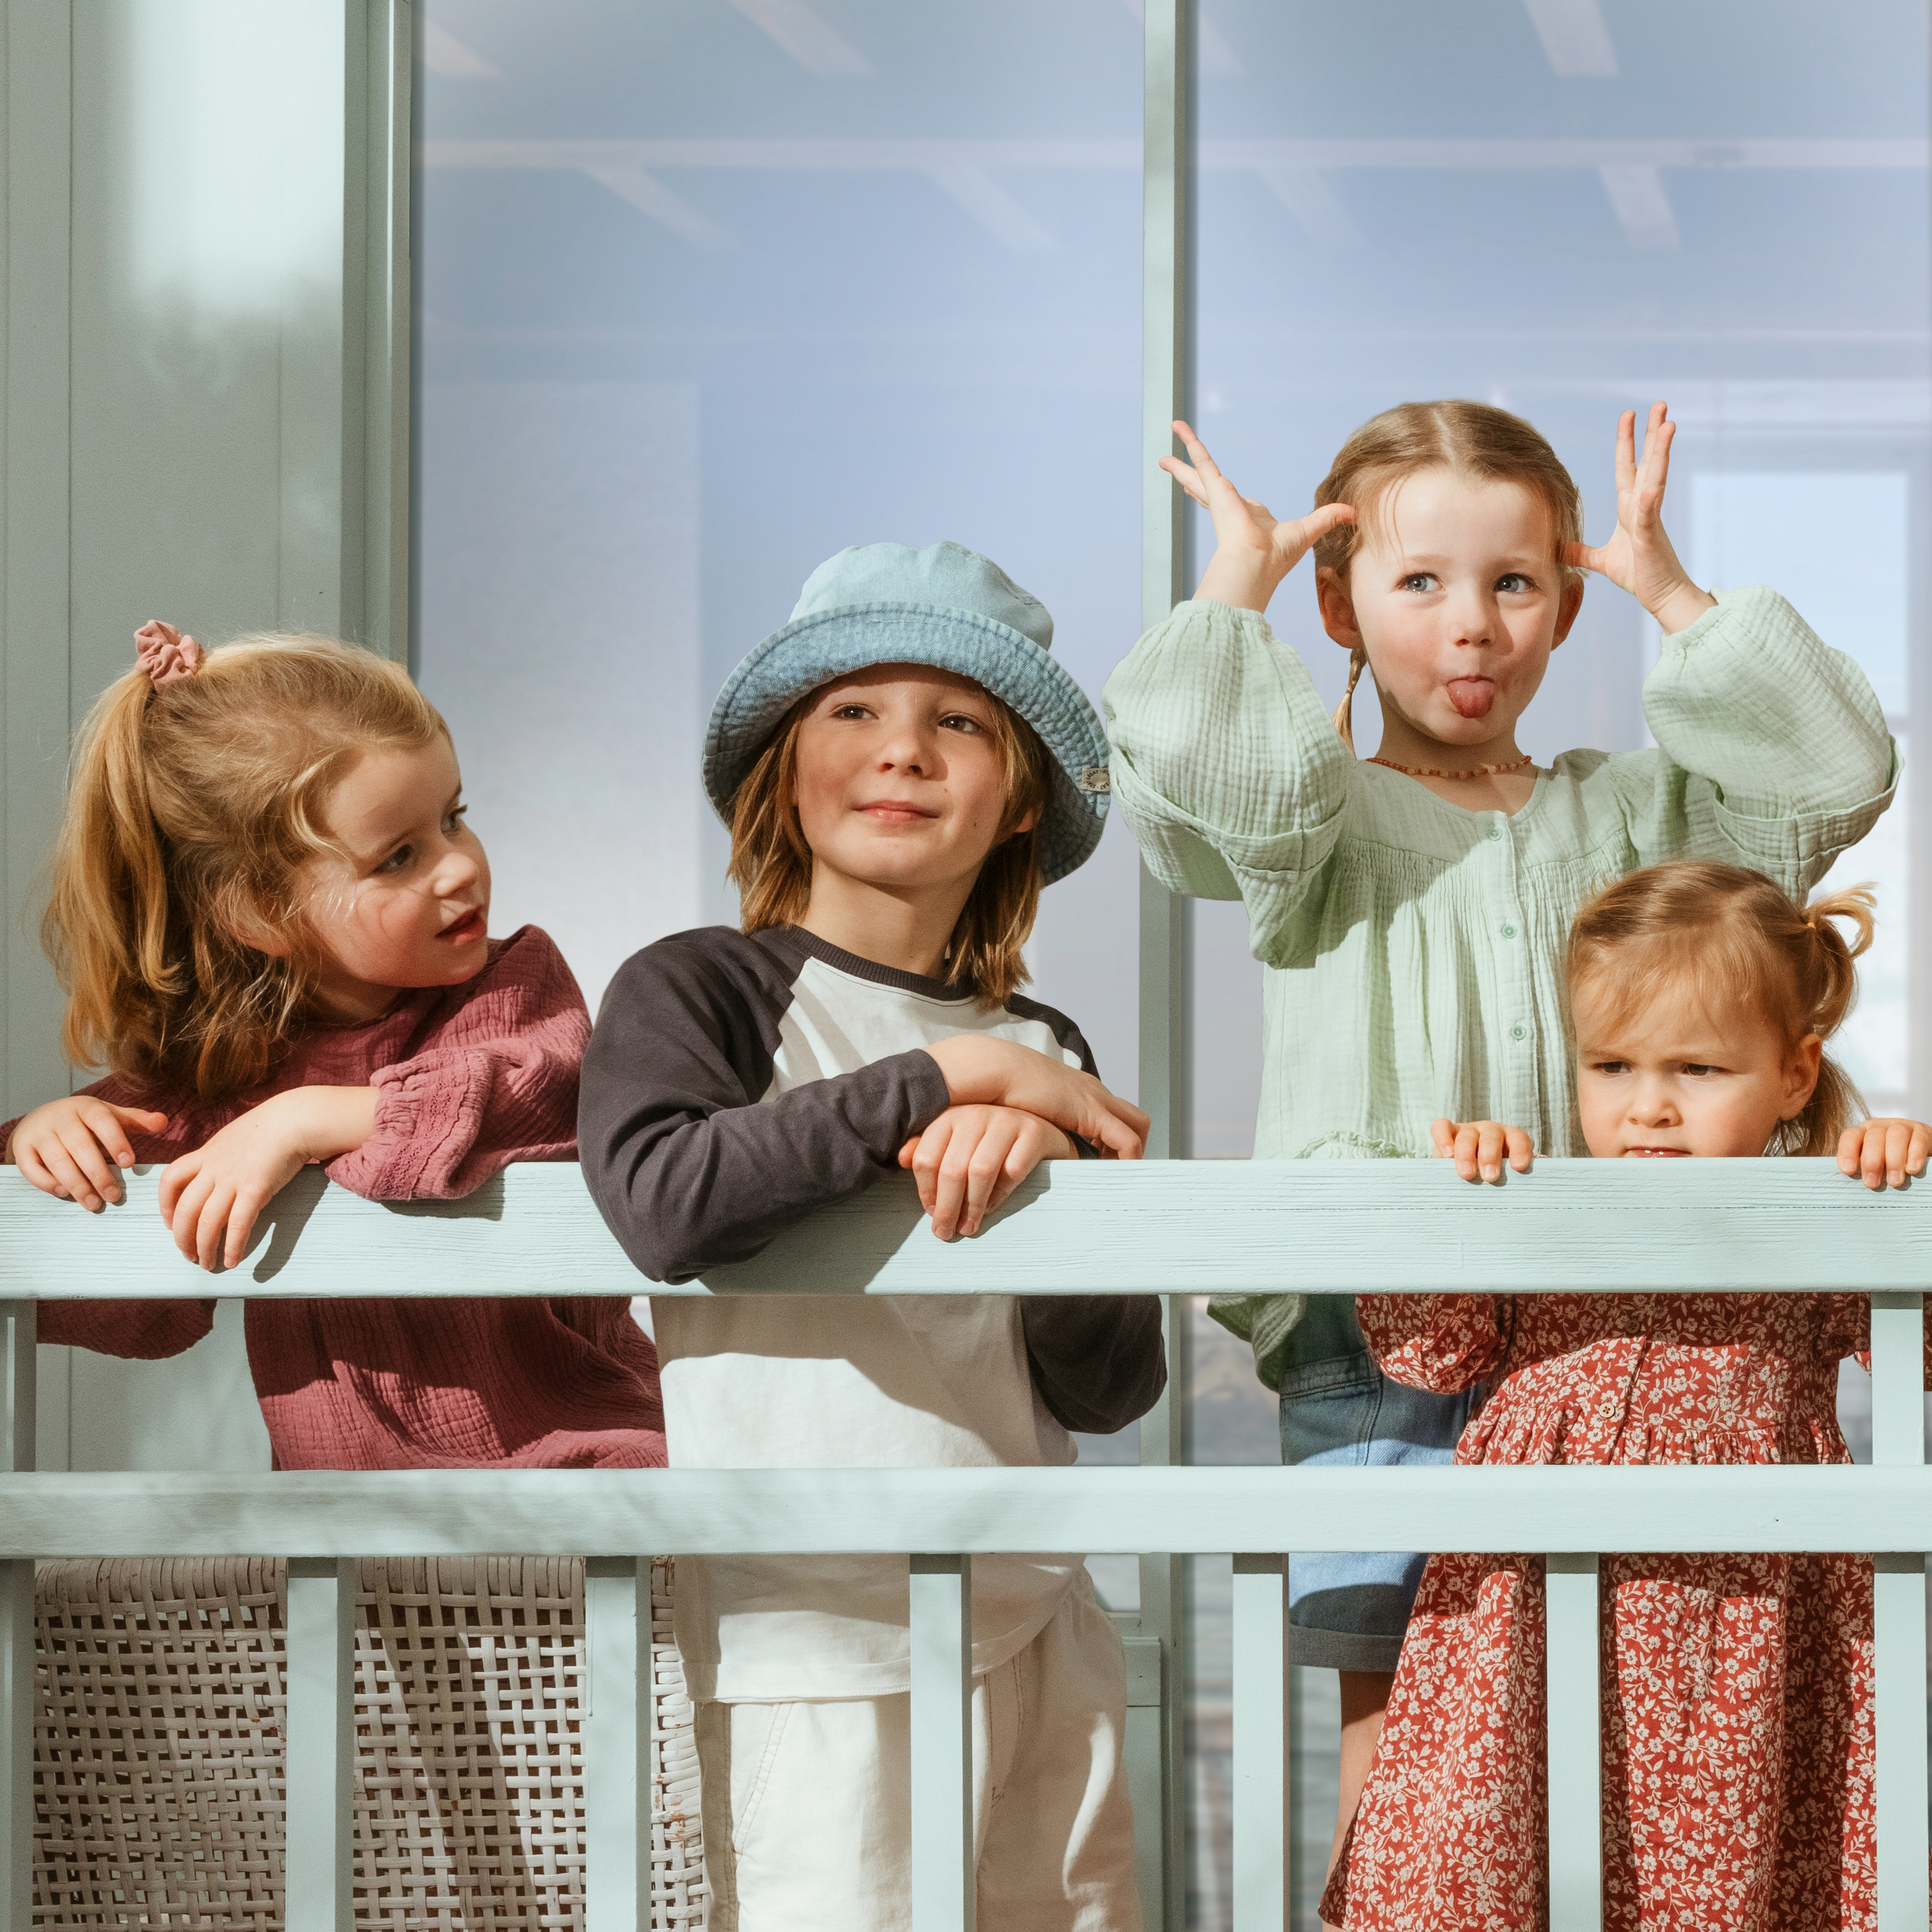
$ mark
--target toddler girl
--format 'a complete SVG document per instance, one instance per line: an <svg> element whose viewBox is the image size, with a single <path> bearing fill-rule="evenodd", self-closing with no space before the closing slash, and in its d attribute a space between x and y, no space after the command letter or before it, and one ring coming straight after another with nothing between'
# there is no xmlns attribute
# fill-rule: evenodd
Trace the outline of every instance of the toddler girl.
<svg viewBox="0 0 1932 1932"><path fill-rule="evenodd" d="M1604 1924L1612 1930L1691 1925L1808 1932L1875 1924L1871 1562L1852 1555L1608 1556L1603 1559ZM1604 1159L1827 1154L1874 1189L1924 1172L1932 1127L1903 1120L1846 1124L1857 1096L1822 1049L1852 1004L1855 955L1870 944L1870 894L1862 888L1801 908L1760 873L1689 861L1637 872L1583 906L1568 948L1580 1124L1591 1155ZM1458 1464L1848 1462L1834 1413L1838 1362L1869 1347L1869 1300L1858 1294L1768 1294L1360 1297L1359 1321L1385 1370L1406 1382L1446 1393L1481 1384L1490 1393L1456 1450ZM1350 1929L1546 1924L1544 1566L1540 1556L1446 1555L1429 1559L1370 1778L1323 1914ZM1438 1139L1472 1177L1517 1130L1442 1121Z"/></svg>
<svg viewBox="0 0 1932 1932"><path fill-rule="evenodd" d="M0 1128L5 1158L36 1186L96 1211L122 1198L121 1168L165 1161L160 1202L181 1253L207 1269L240 1264L256 1220L276 1192L309 1161L358 1194L385 1200L467 1195L515 1160L569 1160L587 1013L572 974L548 936L532 927L491 940L488 862L465 819L457 760L445 723L398 666L323 638L248 638L208 653L164 623L139 633L140 665L104 693L83 728L43 934L70 994L62 1042L76 1065L106 1065L108 1077ZM488 1464L662 1466L656 1356L621 1298L249 1301L245 1326L250 1366L279 1468L364 1468ZM38 1339L149 1359L181 1352L210 1330L212 1302L47 1302Z"/></svg>
<svg viewBox="0 0 1932 1932"><path fill-rule="evenodd" d="M1580 1154L1563 996L1562 949L1576 906L1602 880L1660 860L1699 856L1748 865L1802 896L1886 808L1896 770L1880 705L1856 664L1822 645L1784 598L1763 588L1712 596L1689 581L1660 520L1672 428L1654 406L1640 466L1631 416L1618 425L1616 532L1600 550L1584 546L1577 489L1548 443L1528 423L1485 404L1406 404L1370 422L1344 445L1306 519L1282 522L1236 490L1183 424L1193 465L1166 464L1213 514L1218 547L1195 596L1145 635L1108 683L1114 790L1152 871L1172 890L1246 902L1253 953L1265 964L1262 1091L1255 1153L1259 1159L1425 1156L1438 1117L1519 1120L1548 1151ZM1466 1396L1412 1390L1379 1374L1344 1298L1303 1300L1285 1292L1216 1310L1252 1342L1262 1380L1280 1388L1284 1460L1447 1462L1466 1414ZM1657 748L1619 754L1570 751L1539 768L1517 745L1517 723L1578 612L1588 569L1636 596L1666 634L1644 698ZM1290 1570L1297 1660L1342 1671L1343 1820L1361 1782L1423 1558L1297 1555ZM1324 626L1376 680L1384 723L1375 760L1354 757L1346 701L1332 725L1298 656L1274 639L1262 615L1277 584L1312 546Z"/></svg>

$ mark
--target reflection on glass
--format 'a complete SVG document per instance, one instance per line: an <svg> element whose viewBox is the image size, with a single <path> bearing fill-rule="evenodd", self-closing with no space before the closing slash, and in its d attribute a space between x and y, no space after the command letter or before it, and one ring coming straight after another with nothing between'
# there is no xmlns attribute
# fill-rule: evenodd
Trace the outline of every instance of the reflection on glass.
<svg viewBox="0 0 1932 1932"><path fill-rule="evenodd" d="M669 0L644 8L622 0L430 0L423 146L422 674L454 725L508 922L536 918L558 936L593 1003L618 962L662 933L732 915L722 884L724 844L697 784L703 719L729 667L788 616L806 574L832 550L859 542L956 539L992 556L1054 614L1058 653L1094 694L1138 617L1141 34L1130 8L994 1L969 8L907 8L880 0ZM1076 1014L1111 1082L1131 1093L1135 1079L1133 846L1118 828L1083 872L1046 894L1033 952L1036 994Z"/></svg>

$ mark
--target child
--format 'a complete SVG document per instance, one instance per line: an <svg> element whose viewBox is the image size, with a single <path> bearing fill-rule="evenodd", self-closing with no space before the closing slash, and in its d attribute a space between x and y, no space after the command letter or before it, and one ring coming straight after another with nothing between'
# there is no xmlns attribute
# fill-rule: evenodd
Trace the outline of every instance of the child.
<svg viewBox="0 0 1932 1932"><path fill-rule="evenodd" d="M1095 1151L1138 1157L1147 1118L1102 1088L1074 1023L1016 993L1040 890L1084 861L1101 833L1106 746L1091 706L1052 657L1049 616L985 558L947 544L850 548L813 573L791 617L732 674L712 711L704 760L707 792L729 826L743 926L688 932L646 948L613 981L586 1058L580 1128L585 1176L612 1229L646 1274L675 1282L750 1255L812 1210L909 1166L937 1235L971 1235L1036 1162ZM1165 1379L1155 1298L866 1298L655 1299L673 1467L977 1467L1071 1462L1070 1430L1114 1431L1151 1406ZM904 1558L748 1556L681 1562L676 1632L698 1716L714 1931L879 1932L910 1924L908 1588ZM1131 1932L1140 1924L1123 1757L1126 1689L1121 1649L1075 1555L975 1558L972 1612L980 1922L1028 1931Z"/></svg>
<svg viewBox="0 0 1932 1932"><path fill-rule="evenodd" d="M578 1064L589 1023L574 978L548 938L532 927L490 940L488 862L464 819L456 757L444 722L396 665L322 638L248 638L208 653L164 623L139 633L140 665L104 693L83 728L44 932L70 994L63 1043L74 1064L108 1066L109 1077L0 1128L6 1159L38 1186L96 1211L122 1197L118 1170L139 1161L166 1162L160 1202L181 1252L205 1268L238 1265L262 1209L307 1162L370 1198L450 1198L469 1194L512 1161L572 1158ZM374 1468L487 1464L662 1466L664 1453L654 1354L621 1298L250 1301L245 1315L249 1360L278 1468ZM181 1352L210 1330L212 1302L47 1302L38 1339L149 1359Z"/></svg>
<svg viewBox="0 0 1932 1932"><path fill-rule="evenodd" d="M1852 1555L1606 1556L1602 1575L1606 1708L1602 1734L1606 1928L1696 1925L1806 1932L1875 1924L1871 1562ZM1569 943L1580 1124L1591 1155L1603 1159L1837 1154L1840 1169L1876 1189L1924 1173L1932 1126L1888 1119L1848 1126L1857 1096L1822 1050L1853 1001L1855 956L1870 944L1870 893L1860 888L1801 908L1761 873L1687 861L1636 872L1584 905ZM1358 1300L1360 1325L1388 1372L1426 1388L1490 1391L1456 1454L1458 1464L1849 1462L1834 1413L1838 1361L1869 1346L1869 1301L1864 1295L1755 1294L1365 1296ZM1429 1559L1373 1768L1324 1916L1362 1928L1469 1924L1528 1929L1547 1922L1542 1558L1451 1555ZM1518 1129L1442 1120L1436 1140L1470 1179L1503 1159L1530 1165Z"/></svg>
<svg viewBox="0 0 1932 1932"><path fill-rule="evenodd" d="M1544 437L1519 418L1474 402L1404 404L1370 422L1344 445L1306 519L1284 523L1235 491L1184 424L1176 424L1195 462L1164 464L1213 514L1218 547L1194 598L1145 635L1108 682L1114 790L1154 874L1174 890L1246 901L1253 952L1267 965L1258 1159L1425 1155L1437 1117L1520 1120L1549 1150L1580 1152L1562 1001L1562 950L1576 906L1603 878L1677 855L1730 859L1764 870L1792 893L1805 892L1888 805L1896 768L1879 704L1855 664L1822 646L1783 598L1762 588L1713 597L1689 582L1660 522L1672 427L1654 406L1640 469L1628 413L1617 436L1618 529L1603 549L1584 546L1576 488ZM1344 1300L1282 1295L1224 1304L1216 1312L1252 1340L1262 1379L1280 1389L1285 1461L1447 1462L1466 1414L1467 1397L1410 1390L1380 1375ZM1634 593L1667 634L1645 700L1659 749L1616 755L1572 751L1538 771L1516 744L1516 724L1580 609L1586 568ZM1423 1558L1296 1555L1291 1571L1297 1661L1340 1669L1345 1726L1339 1837L1366 1770ZM1324 626L1376 680L1384 727L1376 759L1356 761L1344 702L1332 727L1298 657L1275 640L1261 614L1280 581L1311 546Z"/></svg>

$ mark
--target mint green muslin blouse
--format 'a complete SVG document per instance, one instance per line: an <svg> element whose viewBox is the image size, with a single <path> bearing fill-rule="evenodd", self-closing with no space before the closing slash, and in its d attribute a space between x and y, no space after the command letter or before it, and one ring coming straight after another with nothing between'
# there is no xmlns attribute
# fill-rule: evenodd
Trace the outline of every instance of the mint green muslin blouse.
<svg viewBox="0 0 1932 1932"><path fill-rule="evenodd" d="M1434 1119L1495 1119L1528 1127L1539 1153L1582 1155L1562 959L1571 919L1592 891L1635 868L1674 858L1711 858L1760 870L1801 898L1874 824L1892 799L1898 764L1876 697L1856 662L1822 644L1782 596L1756 586L1726 593L1691 627L1666 638L1642 694L1656 748L1619 754L1573 749L1540 770L1530 799L1516 814L1459 808L1403 774L1354 758L1336 731L1302 662L1257 614L1197 598L1145 633L1104 687L1113 792L1154 874L1178 892L1245 902L1252 954L1266 965L1257 1159L1426 1156ZM1262 1380L1277 1386L1300 1296L1230 1297L1214 1312L1252 1343Z"/></svg>

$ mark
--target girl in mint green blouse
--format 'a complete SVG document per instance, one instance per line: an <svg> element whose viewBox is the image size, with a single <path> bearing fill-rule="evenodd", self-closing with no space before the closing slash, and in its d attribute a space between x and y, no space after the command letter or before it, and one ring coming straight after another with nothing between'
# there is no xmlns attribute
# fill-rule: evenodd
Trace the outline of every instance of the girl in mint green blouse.
<svg viewBox="0 0 1932 1932"><path fill-rule="evenodd" d="M1673 424L1654 406L1640 464L1631 414L1618 424L1616 531L1600 549L1583 544L1580 496L1553 450L1528 423L1485 404L1404 404L1352 436L1305 518L1281 520L1234 488L1185 424L1174 424L1193 461L1162 463L1214 518L1217 548L1194 596L1143 637L1106 686L1112 790L1154 874L1175 891L1245 902L1253 953L1265 964L1262 1092L1255 1151L1259 1159L1427 1156L1468 1123L1505 1120L1529 1127L1539 1152L1580 1155L1562 969L1564 938L1581 901L1616 876L1664 859L1708 856L1760 870L1800 899L1888 805L1898 771L1880 704L1856 663L1822 644L1783 598L1761 587L1712 596L1689 580L1660 520ZM1304 1315L1286 1261L1282 1294L1223 1301L1216 1316L1252 1342L1262 1379L1282 1390L1285 1453L1292 1460L1448 1460L1460 1420L1396 1412L1342 1298ZM1568 751L1539 768L1517 746L1518 723L1580 608L1588 572L1636 596L1666 634L1643 700L1657 747L1636 752ZM1420 1558L1339 1559L1311 1593L1293 1582L1300 1660L1376 1675L1392 1670ZM1312 547L1324 627L1376 680L1384 726L1376 757L1358 760L1347 734L1347 701L1331 722L1298 654L1275 639L1262 615L1276 587Z"/></svg>

